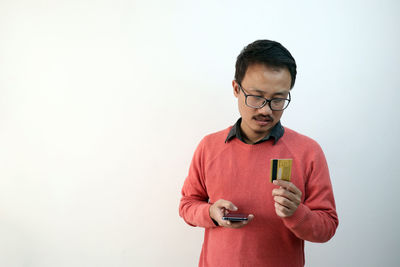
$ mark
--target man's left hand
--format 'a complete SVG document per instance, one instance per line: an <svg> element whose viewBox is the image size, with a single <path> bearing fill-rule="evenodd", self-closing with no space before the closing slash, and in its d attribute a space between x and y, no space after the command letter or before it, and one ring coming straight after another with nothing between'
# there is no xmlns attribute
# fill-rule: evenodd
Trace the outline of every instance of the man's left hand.
<svg viewBox="0 0 400 267"><path fill-rule="evenodd" d="M274 180L274 185L281 186L272 190L272 194L274 198L275 204L275 208L276 214L280 217L284 218L292 216L297 209L301 202L302 192L292 183L287 181L281 180Z"/></svg>

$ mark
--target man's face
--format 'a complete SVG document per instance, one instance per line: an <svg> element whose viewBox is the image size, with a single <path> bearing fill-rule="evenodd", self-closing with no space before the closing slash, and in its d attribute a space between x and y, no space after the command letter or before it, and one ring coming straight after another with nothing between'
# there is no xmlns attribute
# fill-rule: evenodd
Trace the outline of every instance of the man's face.
<svg viewBox="0 0 400 267"><path fill-rule="evenodd" d="M263 64L251 64L248 68L241 84L242 88L247 94L261 96L267 99L278 98L287 98L290 91L291 81L291 77L287 68L280 68L270 67ZM239 111L242 118L241 129L246 142L254 143L266 136L281 118L283 111L272 111L268 104L263 107L258 109L249 107L245 104L245 94L241 91L237 82L233 81L232 83L234 91L234 95L238 98Z"/></svg>

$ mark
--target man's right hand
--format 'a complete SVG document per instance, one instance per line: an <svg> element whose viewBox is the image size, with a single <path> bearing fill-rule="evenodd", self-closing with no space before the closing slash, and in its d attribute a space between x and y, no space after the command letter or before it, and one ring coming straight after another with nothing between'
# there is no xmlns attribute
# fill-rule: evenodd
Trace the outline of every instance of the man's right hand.
<svg viewBox="0 0 400 267"><path fill-rule="evenodd" d="M227 200L222 199L218 199L215 203L211 205L209 210L210 216L213 219L221 226L231 228L240 228L244 226L250 222L254 217L254 215L250 214L247 221L236 222L232 222L227 220L223 220L222 217L227 214L231 211L237 211L238 209L233 203Z"/></svg>

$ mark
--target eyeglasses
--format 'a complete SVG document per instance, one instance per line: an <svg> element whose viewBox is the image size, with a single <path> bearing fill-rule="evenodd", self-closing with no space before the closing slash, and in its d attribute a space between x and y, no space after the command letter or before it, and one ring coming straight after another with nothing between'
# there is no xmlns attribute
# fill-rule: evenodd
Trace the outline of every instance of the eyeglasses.
<svg viewBox="0 0 400 267"><path fill-rule="evenodd" d="M267 103L272 111L281 111L287 108L291 100L290 91L288 97L288 99L282 98L277 98L267 99L260 96L253 95L247 94L246 93L240 84L238 83L240 89L241 89L245 96L245 104L249 107L258 109L264 107Z"/></svg>

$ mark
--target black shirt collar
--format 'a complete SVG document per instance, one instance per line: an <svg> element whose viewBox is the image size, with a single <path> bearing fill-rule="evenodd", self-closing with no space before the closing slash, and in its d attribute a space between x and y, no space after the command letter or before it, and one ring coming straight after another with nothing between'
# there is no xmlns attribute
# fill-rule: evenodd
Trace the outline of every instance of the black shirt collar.
<svg viewBox="0 0 400 267"><path fill-rule="evenodd" d="M278 140L282 137L284 133L284 129L279 120L278 122L271 130L269 134L259 141L254 144L258 144L264 142L268 140L272 137L274 138L274 144L276 144ZM241 122L241 118L238 119L238 120L233 126L229 132L225 142L226 143L235 137L239 139L241 141L245 143L240 127Z"/></svg>

